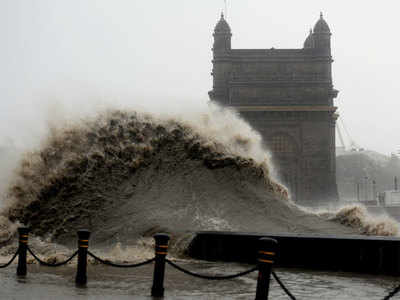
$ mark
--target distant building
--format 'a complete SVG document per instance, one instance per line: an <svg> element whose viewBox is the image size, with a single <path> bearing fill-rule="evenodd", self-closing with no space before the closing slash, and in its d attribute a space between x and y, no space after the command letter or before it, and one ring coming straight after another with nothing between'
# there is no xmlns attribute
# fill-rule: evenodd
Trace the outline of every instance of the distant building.
<svg viewBox="0 0 400 300"><path fill-rule="evenodd" d="M213 88L209 93L210 99L225 106L234 107L256 129L262 134L267 147L272 153L281 180L290 190L293 201L302 204L317 204L338 199L335 175L335 136L336 108L332 102L339 92L333 88L331 70L332 59L331 54L331 33L328 25L321 14L320 18L305 40L303 49L231 49L231 28L222 15L214 30L213 61Z"/></svg>

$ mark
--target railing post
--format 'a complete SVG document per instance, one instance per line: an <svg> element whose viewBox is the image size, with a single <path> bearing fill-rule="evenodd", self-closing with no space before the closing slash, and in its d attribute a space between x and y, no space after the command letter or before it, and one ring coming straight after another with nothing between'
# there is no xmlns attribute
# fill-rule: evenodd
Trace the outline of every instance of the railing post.
<svg viewBox="0 0 400 300"><path fill-rule="evenodd" d="M87 255L89 239L90 235L90 231L82 229L77 232L78 236L78 259L77 270L76 279L75 281L77 285L85 285L87 282Z"/></svg>
<svg viewBox="0 0 400 300"><path fill-rule="evenodd" d="M164 289L163 285L165 269L165 260L168 250L168 242L170 238L167 234L161 233L154 235L155 243L155 259L153 279L153 284L151 292L151 297L164 297Z"/></svg>
<svg viewBox="0 0 400 300"><path fill-rule="evenodd" d="M20 276L25 276L27 273L27 249L29 228L24 227L20 227L19 229L18 227L19 239L18 258L17 275Z"/></svg>
<svg viewBox="0 0 400 300"><path fill-rule="evenodd" d="M268 298L269 291L270 277L272 269L272 266L275 260L277 247L278 244L276 240L269 238L262 238L259 240L258 263L258 269L259 271L257 285L256 296L255 300L267 300Z"/></svg>

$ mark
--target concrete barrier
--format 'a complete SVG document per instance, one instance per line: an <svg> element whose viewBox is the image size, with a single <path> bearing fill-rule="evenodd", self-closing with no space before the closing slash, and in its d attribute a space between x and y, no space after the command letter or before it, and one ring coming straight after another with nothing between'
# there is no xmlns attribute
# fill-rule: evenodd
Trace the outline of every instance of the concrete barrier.
<svg viewBox="0 0 400 300"><path fill-rule="evenodd" d="M268 234L224 232L198 232L188 249L188 254L193 258L212 261L228 261L233 262L256 263L257 259L257 242L262 237L271 237L279 242L279 255L276 261L276 266L305 268L321 270L346 271L377 274L400 275L400 239L392 237L346 236L288 234Z"/></svg>

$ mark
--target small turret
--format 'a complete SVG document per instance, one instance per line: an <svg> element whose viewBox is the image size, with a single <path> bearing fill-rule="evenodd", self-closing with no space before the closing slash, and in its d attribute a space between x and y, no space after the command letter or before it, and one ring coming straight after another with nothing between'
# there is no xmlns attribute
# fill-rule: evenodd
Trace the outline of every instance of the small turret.
<svg viewBox="0 0 400 300"><path fill-rule="evenodd" d="M221 13L221 17L219 21L215 27L213 36L214 36L213 52L217 52L226 51L231 49L231 36L232 36L230 27L226 20L225 19L223 13Z"/></svg>
<svg viewBox="0 0 400 300"><path fill-rule="evenodd" d="M322 12L320 14L320 18L317 22L314 27L314 33L317 33L322 34L320 33L330 34L330 29L326 21L324 20Z"/></svg>
<svg viewBox="0 0 400 300"><path fill-rule="evenodd" d="M306 39L304 43L304 49L307 49L314 48L315 45L313 33L311 28L310 31L310 32Z"/></svg>
<svg viewBox="0 0 400 300"><path fill-rule="evenodd" d="M331 34L330 29L327 23L324 19L322 14L321 12L320 17L320 18L315 25L313 30L314 46L321 54L327 55L331 56L331 44L330 40L331 38Z"/></svg>

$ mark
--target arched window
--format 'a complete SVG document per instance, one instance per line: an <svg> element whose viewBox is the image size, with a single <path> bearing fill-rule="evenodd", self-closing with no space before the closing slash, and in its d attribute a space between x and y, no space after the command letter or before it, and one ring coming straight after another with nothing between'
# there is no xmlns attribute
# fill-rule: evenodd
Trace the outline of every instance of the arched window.
<svg viewBox="0 0 400 300"><path fill-rule="evenodd" d="M270 148L274 153L281 154L291 154L296 152L296 145L292 138L288 135L284 134L277 134L273 136L272 136L270 140Z"/></svg>

